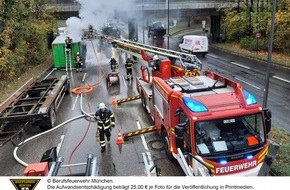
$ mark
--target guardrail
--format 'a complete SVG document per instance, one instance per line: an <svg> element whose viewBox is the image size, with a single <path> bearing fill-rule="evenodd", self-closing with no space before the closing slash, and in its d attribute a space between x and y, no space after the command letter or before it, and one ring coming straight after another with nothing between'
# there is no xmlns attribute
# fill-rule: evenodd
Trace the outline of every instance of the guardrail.
<svg viewBox="0 0 290 190"><path fill-rule="evenodd" d="M231 2L236 2L236 0L220 0L222 1L217 0L213 1L195 0L180 1L176 2L176 1L169 0L169 9L173 10L176 9L200 9L217 8L222 5L226 5ZM124 7L121 9L126 10L126 9L130 10L145 10L143 11L150 10L167 10L168 8L167 0L159 1L145 1L141 0L143 1L137 1L130 7ZM54 9L59 12L64 12L79 11L81 7L81 5L77 3L63 3L59 4L55 3L57 4L51 4L47 5L48 10L49 9Z"/></svg>

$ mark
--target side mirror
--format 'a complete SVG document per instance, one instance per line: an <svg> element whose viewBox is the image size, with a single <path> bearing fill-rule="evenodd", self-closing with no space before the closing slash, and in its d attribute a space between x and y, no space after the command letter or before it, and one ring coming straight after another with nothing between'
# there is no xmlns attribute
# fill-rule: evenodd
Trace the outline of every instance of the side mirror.
<svg viewBox="0 0 290 190"><path fill-rule="evenodd" d="M265 109L264 111L263 109L265 118L266 131L267 135L270 131L271 129L271 119L272 115L270 110L269 109Z"/></svg>
<svg viewBox="0 0 290 190"><path fill-rule="evenodd" d="M174 116L176 117L177 116L181 114L182 112L183 114L183 112L182 108L178 108L176 111Z"/></svg>

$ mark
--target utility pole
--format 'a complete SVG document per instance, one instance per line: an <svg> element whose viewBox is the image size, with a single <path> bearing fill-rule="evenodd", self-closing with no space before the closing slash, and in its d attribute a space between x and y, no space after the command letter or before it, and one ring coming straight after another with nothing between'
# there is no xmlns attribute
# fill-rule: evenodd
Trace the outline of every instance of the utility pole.
<svg viewBox="0 0 290 190"><path fill-rule="evenodd" d="M273 1L272 8L272 16L271 23L270 36L268 48L267 68L265 82L264 94L263 101L263 108L267 108L268 91L269 85L270 67L271 67L272 49L273 40L274 30L275 19L276 9L276 0L271 0Z"/></svg>
<svg viewBox="0 0 290 190"><path fill-rule="evenodd" d="M169 49L169 37L170 39L169 32L169 0L167 0L167 6L168 4L167 11L167 15L168 19L167 24L167 49Z"/></svg>

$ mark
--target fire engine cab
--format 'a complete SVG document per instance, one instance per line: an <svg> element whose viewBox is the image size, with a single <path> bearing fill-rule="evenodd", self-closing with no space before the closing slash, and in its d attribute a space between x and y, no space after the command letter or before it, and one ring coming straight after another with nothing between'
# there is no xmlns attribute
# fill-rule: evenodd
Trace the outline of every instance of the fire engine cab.
<svg viewBox="0 0 290 190"><path fill-rule="evenodd" d="M212 175L216 176L229 175L240 175L244 176L253 175L257 175L262 165L268 150L267 134L270 130L271 122L271 114L270 110L261 108L255 97L238 83L210 71L206 71L204 76L163 76L153 77L151 81L140 79L137 78L137 89L141 97L142 106L147 113L149 113L154 122L158 132L162 139L169 159L177 160L185 171L197 176L203 176ZM178 156L182 153L183 157ZM145 68L142 72L146 72Z"/></svg>

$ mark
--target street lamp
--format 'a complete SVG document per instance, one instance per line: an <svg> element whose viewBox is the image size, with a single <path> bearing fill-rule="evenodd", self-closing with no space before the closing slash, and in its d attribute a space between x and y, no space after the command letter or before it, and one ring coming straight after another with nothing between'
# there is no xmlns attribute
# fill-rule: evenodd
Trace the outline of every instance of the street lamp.
<svg viewBox="0 0 290 190"><path fill-rule="evenodd" d="M265 83L264 93L263 102L263 108L266 108L267 106L268 93L269 83L270 69L271 65L272 51L273 38L274 30L275 19L276 9L276 0L273 0L272 11L271 27L270 32L270 36L268 50L267 67Z"/></svg>
<svg viewBox="0 0 290 190"><path fill-rule="evenodd" d="M167 26L167 49L169 49L169 0L167 0L167 5L168 5L167 9L167 13L168 15L167 14L168 19Z"/></svg>

